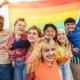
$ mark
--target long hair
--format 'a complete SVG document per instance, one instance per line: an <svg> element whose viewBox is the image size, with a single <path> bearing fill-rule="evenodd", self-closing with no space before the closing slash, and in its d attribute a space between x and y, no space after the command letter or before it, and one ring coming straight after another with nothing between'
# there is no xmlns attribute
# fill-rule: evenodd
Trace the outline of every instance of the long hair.
<svg viewBox="0 0 80 80"><path fill-rule="evenodd" d="M61 46L61 43L58 40L56 40L56 49L58 53L60 53L60 55L63 55L64 56L64 55L63 53L62 50L60 50L60 47L63 47L65 51L71 50L71 46L70 43L68 39L67 36L66 37L65 45L64 46ZM57 35L59 32L65 32L66 33L66 31L62 28L62 29L59 29L57 30ZM67 35L65 34L65 35Z"/></svg>
<svg viewBox="0 0 80 80"><path fill-rule="evenodd" d="M55 45L55 42L53 40L45 38L43 38L39 40L38 43L38 44L34 49L32 53L32 54L28 60L27 65L27 73L34 72L36 68L40 61L41 63L43 61L41 53L42 53L42 49L46 48L46 46L50 44Z"/></svg>

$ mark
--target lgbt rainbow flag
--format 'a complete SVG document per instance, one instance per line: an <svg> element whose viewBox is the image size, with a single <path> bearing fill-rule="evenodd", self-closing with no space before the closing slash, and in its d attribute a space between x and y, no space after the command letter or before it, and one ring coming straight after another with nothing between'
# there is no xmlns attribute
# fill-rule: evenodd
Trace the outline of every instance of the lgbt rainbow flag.
<svg viewBox="0 0 80 80"><path fill-rule="evenodd" d="M42 30L44 26L46 23L52 23L56 25L58 27L56 28L64 27L64 20L69 17L71 17L75 19L76 21L78 14L78 13L80 6L80 0L41 0L37 1L29 1L31 2L27 1L23 2L11 3L9 6L9 19L11 28L13 26L16 19L20 17L22 17L26 19L27 25L27 29L33 25L36 25L39 26Z"/></svg>

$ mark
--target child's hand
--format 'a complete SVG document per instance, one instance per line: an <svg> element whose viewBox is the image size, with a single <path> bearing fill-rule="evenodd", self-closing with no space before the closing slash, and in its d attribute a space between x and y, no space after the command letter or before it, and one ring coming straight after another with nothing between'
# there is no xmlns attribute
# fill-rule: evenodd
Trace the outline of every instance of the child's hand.
<svg viewBox="0 0 80 80"><path fill-rule="evenodd" d="M72 51L78 53L79 49L77 48L73 48Z"/></svg>
<svg viewBox="0 0 80 80"><path fill-rule="evenodd" d="M3 47L5 48L4 49L8 51L9 50L13 47L11 45L7 45Z"/></svg>

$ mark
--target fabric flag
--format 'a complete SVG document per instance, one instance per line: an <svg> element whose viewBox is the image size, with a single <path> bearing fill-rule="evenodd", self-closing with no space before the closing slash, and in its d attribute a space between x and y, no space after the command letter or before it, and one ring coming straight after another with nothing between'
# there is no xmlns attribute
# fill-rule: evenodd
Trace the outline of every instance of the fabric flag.
<svg viewBox="0 0 80 80"><path fill-rule="evenodd" d="M23 2L11 3L9 6L9 18L10 26L13 27L14 23L17 18L21 17L25 18L27 23L27 27L26 27L27 29L33 25L36 25L42 29L43 29L44 25L48 23L52 23L58 27L56 28L64 27L64 20L69 17L71 17L75 19L76 21L78 13L80 6L80 0L57 0L59 1L55 0L39 0L37 1L29 1L31 2L27 1Z"/></svg>

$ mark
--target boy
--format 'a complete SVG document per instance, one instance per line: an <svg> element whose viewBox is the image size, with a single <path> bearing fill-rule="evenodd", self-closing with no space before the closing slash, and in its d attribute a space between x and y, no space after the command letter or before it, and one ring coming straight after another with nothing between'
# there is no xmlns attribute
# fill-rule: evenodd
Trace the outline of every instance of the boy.
<svg viewBox="0 0 80 80"><path fill-rule="evenodd" d="M4 20L3 16L0 15L0 80L13 80L13 67L11 61L9 60L9 56L7 51L1 46L4 45L4 46L8 44L9 34L10 36L10 31L9 30L5 30L3 29L4 25Z"/></svg>
<svg viewBox="0 0 80 80"><path fill-rule="evenodd" d="M74 56L71 61L71 67L73 75L74 80L80 80L80 18L77 24L76 26L76 21L72 18L67 18L64 22L64 24L66 28L68 33L67 36L69 40L72 44L73 48L72 50L73 52L73 56Z"/></svg>

